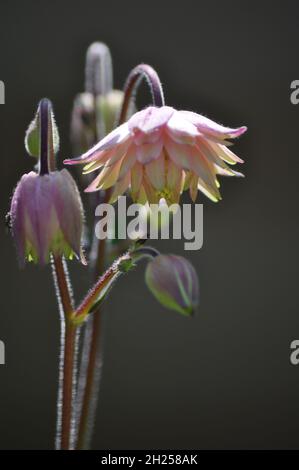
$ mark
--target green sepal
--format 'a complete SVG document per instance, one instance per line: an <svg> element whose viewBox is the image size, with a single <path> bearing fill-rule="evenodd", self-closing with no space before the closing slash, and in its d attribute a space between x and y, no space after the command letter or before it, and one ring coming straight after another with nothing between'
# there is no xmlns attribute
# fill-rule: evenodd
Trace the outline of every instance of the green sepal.
<svg viewBox="0 0 299 470"><path fill-rule="evenodd" d="M40 125L39 108L34 118L30 124L26 132L25 137L25 147L28 154L33 157L39 158L40 154ZM53 141L54 153L56 154L59 149L59 135L57 126L55 121L53 112L51 112L51 120L50 120L52 128Z"/></svg>

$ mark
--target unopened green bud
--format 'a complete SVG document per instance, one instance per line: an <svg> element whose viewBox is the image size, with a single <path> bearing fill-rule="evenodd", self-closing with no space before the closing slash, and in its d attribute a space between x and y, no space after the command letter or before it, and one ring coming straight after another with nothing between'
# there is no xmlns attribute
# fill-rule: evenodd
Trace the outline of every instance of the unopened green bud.
<svg viewBox="0 0 299 470"><path fill-rule="evenodd" d="M183 257L174 255L159 255L149 262L147 266L145 275L146 283L150 290L156 298L163 306L176 311L186 316L192 315L198 304L199 300L199 290L197 274L191 263Z"/></svg>

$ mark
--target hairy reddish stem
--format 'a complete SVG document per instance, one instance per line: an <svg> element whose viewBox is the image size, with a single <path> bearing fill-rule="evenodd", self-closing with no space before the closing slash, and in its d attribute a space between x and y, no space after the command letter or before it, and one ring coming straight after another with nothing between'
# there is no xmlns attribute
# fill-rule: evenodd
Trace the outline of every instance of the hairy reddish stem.
<svg viewBox="0 0 299 470"><path fill-rule="evenodd" d="M119 120L119 124L125 122L130 104L132 98L135 94L142 78L144 78L149 86L152 96L154 106L160 107L165 105L163 90L162 87L161 82L158 75L154 69L150 66L146 64L140 64L133 69L130 73L125 84L124 91L124 99L122 108Z"/></svg>

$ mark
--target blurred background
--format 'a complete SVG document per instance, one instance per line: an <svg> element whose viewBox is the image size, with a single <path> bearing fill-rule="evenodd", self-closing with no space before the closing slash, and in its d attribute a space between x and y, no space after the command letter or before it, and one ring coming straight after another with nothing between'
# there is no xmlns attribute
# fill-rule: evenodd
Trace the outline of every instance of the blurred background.
<svg viewBox="0 0 299 470"><path fill-rule="evenodd" d="M71 1L19 1L11 0L1 2L0 31L0 78L6 84L6 104L0 107L1 203L1 255L0 338L6 345L6 365L0 367L0 449L53 449L55 427L59 324L50 268L18 267L13 244L4 222L12 191L22 174L31 170L33 162L24 150L24 133L35 112L39 99L46 96L53 101L61 142L59 165L66 156L70 156L69 125L73 97L83 89L85 53L91 41L102 40L110 46L114 62L115 87L121 88L130 69L142 61L157 68L163 83L167 105L196 111L228 126L248 125L249 131L234 145L234 151L247 162L241 168L247 179L222 179L222 202L214 204L201 195L197 202L204 202L204 246L199 252L184 252L182 240L158 243L162 251L183 254L195 265L200 279L201 301L197 315L190 320L160 307L144 285L144 264L120 281L106 305L104 324L105 334L103 377L93 445L94 449L158 449L299 448L299 368L290 364L290 342L299 337L298 292L298 189L297 184L299 107L290 103L290 83L299 78L297 46L299 38L299 4L295 1L272 2L224 1L145 2ZM72 273L76 278L77 299L81 298L88 284L86 269L73 262Z"/></svg>

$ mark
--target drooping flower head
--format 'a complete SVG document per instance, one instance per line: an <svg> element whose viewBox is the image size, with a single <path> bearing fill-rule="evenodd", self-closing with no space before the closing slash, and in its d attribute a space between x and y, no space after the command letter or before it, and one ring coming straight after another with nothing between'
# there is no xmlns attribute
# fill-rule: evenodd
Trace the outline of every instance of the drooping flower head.
<svg viewBox="0 0 299 470"><path fill-rule="evenodd" d="M101 168L100 173L88 187L87 192L114 187L111 198L112 203L129 188L134 201L142 203L157 203L163 198L169 203L178 203L183 190L189 189L192 200L196 200L198 189L215 202L221 199L217 175L242 176L227 166L244 162L227 147L230 143L226 140L238 137L246 131L246 126L234 129L222 126L203 116L189 111L178 111L168 106L155 107L151 106L136 113L126 122L122 124L110 133L91 149L78 158L65 160L65 164L85 164L83 173L89 173Z"/></svg>
<svg viewBox="0 0 299 470"><path fill-rule="evenodd" d="M69 172L64 169L60 171L56 171L41 175L32 171L23 175L17 186L12 198L10 213L11 219L11 226L21 264L26 260L44 264L49 263L50 255L58 256L64 255L69 260L75 255L85 263L81 248L81 241L83 226L83 209L78 189L75 182Z"/></svg>

